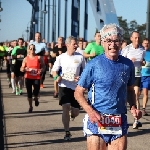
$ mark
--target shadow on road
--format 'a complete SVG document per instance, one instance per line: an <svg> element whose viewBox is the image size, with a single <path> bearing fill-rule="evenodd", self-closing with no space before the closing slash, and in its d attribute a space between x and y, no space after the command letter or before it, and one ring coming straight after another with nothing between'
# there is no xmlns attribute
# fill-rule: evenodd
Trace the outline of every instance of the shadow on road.
<svg viewBox="0 0 150 150"><path fill-rule="evenodd" d="M40 145L38 146L43 145L47 145L59 143L62 143L67 142L62 139L53 139L51 140L47 140L32 142L16 143L10 143L6 146L9 148L13 148L26 147L30 147ZM29 135L36 135L34 136L38 135L43 136L41 135L45 136L43 135L48 134L56 132L56 134L62 132L64 132L64 129L53 129L51 130L38 131L28 132L19 132L11 133L7 134L7 137L11 137L16 136L14 137L20 136L27 135L31 136ZM81 142L86 140L86 138L84 137L77 137L73 138L73 136L70 142L69 140L69 143L74 142ZM71 130L72 131L78 131L80 130L81 132L82 128L83 127L74 127L70 128Z"/></svg>

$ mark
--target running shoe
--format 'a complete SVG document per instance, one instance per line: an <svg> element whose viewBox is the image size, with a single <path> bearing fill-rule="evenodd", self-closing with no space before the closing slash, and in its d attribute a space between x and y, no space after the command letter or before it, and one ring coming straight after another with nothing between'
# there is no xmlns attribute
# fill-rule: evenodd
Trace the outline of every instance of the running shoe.
<svg viewBox="0 0 150 150"><path fill-rule="evenodd" d="M9 88L12 88L11 83L9 83Z"/></svg>
<svg viewBox="0 0 150 150"><path fill-rule="evenodd" d="M71 136L72 136L69 131L66 131L66 133L64 137L65 142L66 141L70 141L71 140Z"/></svg>
<svg viewBox="0 0 150 150"><path fill-rule="evenodd" d="M33 109L33 107L30 107L28 112L31 113L32 113Z"/></svg>
<svg viewBox="0 0 150 150"><path fill-rule="evenodd" d="M16 95L20 95L20 92L18 88L16 88Z"/></svg>
<svg viewBox="0 0 150 150"><path fill-rule="evenodd" d="M13 90L12 93L15 93L17 91Z"/></svg>
<svg viewBox="0 0 150 150"><path fill-rule="evenodd" d="M21 96L23 94L23 90L22 90L19 91Z"/></svg>
<svg viewBox="0 0 150 150"><path fill-rule="evenodd" d="M142 114L144 116L149 116L149 114L144 110L146 109L143 109Z"/></svg>
<svg viewBox="0 0 150 150"><path fill-rule="evenodd" d="M58 98L58 93L54 93L53 97L56 98Z"/></svg>
<svg viewBox="0 0 150 150"><path fill-rule="evenodd" d="M37 98L34 98L36 108L38 105L39 107L39 102Z"/></svg>
<svg viewBox="0 0 150 150"><path fill-rule="evenodd" d="M71 114L71 110L69 113L70 117L70 121L74 121L75 117L72 115Z"/></svg>
<svg viewBox="0 0 150 150"><path fill-rule="evenodd" d="M138 121L135 120L133 124L133 129L139 129L137 128L142 127L142 123Z"/></svg>

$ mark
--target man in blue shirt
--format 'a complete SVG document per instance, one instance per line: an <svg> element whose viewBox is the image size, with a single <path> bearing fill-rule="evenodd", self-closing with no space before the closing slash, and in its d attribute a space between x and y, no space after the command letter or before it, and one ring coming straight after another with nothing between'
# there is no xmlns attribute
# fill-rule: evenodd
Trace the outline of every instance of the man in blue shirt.
<svg viewBox="0 0 150 150"><path fill-rule="evenodd" d="M31 45L31 44L35 45L35 49L36 49L35 53L40 56L43 56L44 54L44 52L46 52L48 56L48 49L46 45L46 43L41 42L41 33L40 32L36 32L35 35L35 41L32 41L28 44Z"/></svg>
<svg viewBox="0 0 150 150"><path fill-rule="evenodd" d="M123 29L115 24L108 24L103 27L101 31L102 46L104 46L105 54L98 56L89 62L85 68L79 80L78 85L75 91L75 98L87 113L84 119L84 133L87 137L87 144L88 150L99 149L106 150L106 142L108 145L108 149L127 149L127 132L128 128L126 112L126 98L130 105L132 115L136 118L140 118L142 115L141 111L136 109L136 105L134 88L133 86L135 77L134 76L134 66L132 61L120 55L119 54L122 38L123 33ZM88 100L84 97L84 93L87 88L88 90ZM128 93L128 98L126 97Z"/></svg>
<svg viewBox="0 0 150 150"><path fill-rule="evenodd" d="M148 116L148 113L145 111L148 100L148 90L150 90L150 48L149 44L150 44L149 38L148 40L147 38L143 40L142 45L144 47L145 51L144 62L142 62L146 65L142 66L142 72L141 70L142 75L141 82L141 87L143 91L143 113L142 111L143 115L144 116Z"/></svg>

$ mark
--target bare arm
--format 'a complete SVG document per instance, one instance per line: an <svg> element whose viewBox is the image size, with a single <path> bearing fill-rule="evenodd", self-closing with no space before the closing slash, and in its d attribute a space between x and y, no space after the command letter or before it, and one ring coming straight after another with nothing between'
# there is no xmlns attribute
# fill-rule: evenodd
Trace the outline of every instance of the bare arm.
<svg viewBox="0 0 150 150"><path fill-rule="evenodd" d="M136 98L134 88L133 86L128 86L127 89L127 101L129 104L131 109L132 107L135 108L136 108Z"/></svg>
<svg viewBox="0 0 150 150"><path fill-rule="evenodd" d="M41 69L41 73L42 72L44 71L46 67L44 61L42 57L40 57L40 62L42 71Z"/></svg>
<svg viewBox="0 0 150 150"><path fill-rule="evenodd" d="M88 54L84 52L83 51L83 55L85 58L94 57L97 55L95 53L89 54Z"/></svg>
<svg viewBox="0 0 150 150"><path fill-rule="evenodd" d="M134 88L133 86L129 86L128 88L127 86L127 102L129 103L130 107L131 113L133 116L134 117L138 119L140 119L142 116L142 112L136 108L136 100Z"/></svg>
<svg viewBox="0 0 150 150"><path fill-rule="evenodd" d="M87 90L85 88L81 87L78 85L75 90L74 97L75 95L75 98L83 109L86 111L89 116L91 122L94 123L98 122L101 118L100 114L93 109L87 102L86 97L85 99L84 92Z"/></svg>
<svg viewBox="0 0 150 150"><path fill-rule="evenodd" d="M22 65L20 69L21 72L24 72L25 71L26 63L26 56L23 60Z"/></svg>

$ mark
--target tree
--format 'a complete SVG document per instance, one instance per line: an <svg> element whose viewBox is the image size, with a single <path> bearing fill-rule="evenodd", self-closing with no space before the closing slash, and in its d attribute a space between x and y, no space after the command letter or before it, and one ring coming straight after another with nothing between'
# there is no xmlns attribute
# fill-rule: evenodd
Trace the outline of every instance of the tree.
<svg viewBox="0 0 150 150"><path fill-rule="evenodd" d="M146 22L145 24L139 25L137 26L137 30L139 33L142 41L145 37L146 39Z"/></svg>
<svg viewBox="0 0 150 150"><path fill-rule="evenodd" d="M129 27L129 33L130 35L133 31L137 31L137 29L138 25L136 20L132 20L131 22L130 20Z"/></svg>
<svg viewBox="0 0 150 150"><path fill-rule="evenodd" d="M124 34L124 38L128 43L129 41L129 30L128 26L127 19L123 19L122 16L120 17L118 17L119 25L123 28L125 33Z"/></svg>

